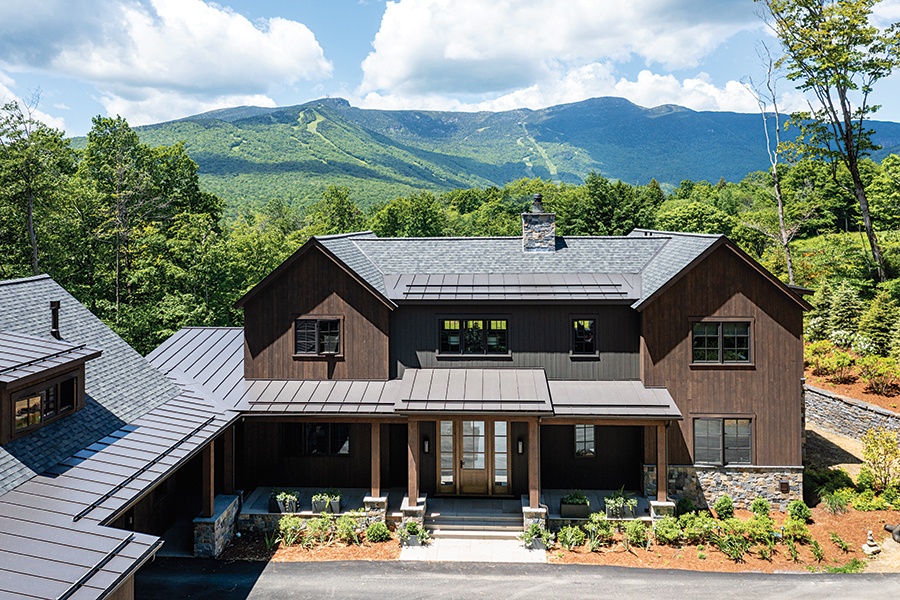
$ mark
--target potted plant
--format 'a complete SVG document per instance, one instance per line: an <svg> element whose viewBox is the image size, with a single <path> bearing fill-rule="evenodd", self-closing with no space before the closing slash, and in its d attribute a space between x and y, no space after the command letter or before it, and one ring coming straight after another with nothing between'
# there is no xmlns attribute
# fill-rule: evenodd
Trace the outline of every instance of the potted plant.
<svg viewBox="0 0 900 600"><path fill-rule="evenodd" d="M623 487L604 499L605 507L607 518L614 519L635 519L635 511L637 504L637 499L630 494L625 492Z"/></svg>
<svg viewBox="0 0 900 600"><path fill-rule="evenodd" d="M524 543L527 548L537 550L546 550L552 545L554 536L551 532L538 523L531 523L527 529L517 537Z"/></svg>
<svg viewBox="0 0 900 600"><path fill-rule="evenodd" d="M337 491L331 490L329 492L329 506L328 511L337 514L341 512L341 493Z"/></svg>
<svg viewBox="0 0 900 600"><path fill-rule="evenodd" d="M287 491L281 491L276 494L275 498L277 506L279 512L286 513L293 513L297 512L298 497L295 492Z"/></svg>
<svg viewBox="0 0 900 600"><path fill-rule="evenodd" d="M397 531L401 545L412 546L420 546L425 544L430 537L424 527L420 527L416 521L411 520L406 522L403 526L399 527Z"/></svg>
<svg viewBox="0 0 900 600"><path fill-rule="evenodd" d="M317 513L322 513L328 510L330 502L330 494L327 492L319 492L311 497L312 512Z"/></svg>
<svg viewBox="0 0 900 600"><path fill-rule="evenodd" d="M268 513L277 513L281 512L280 508L277 501L277 496L281 491L277 488L273 488L270 494L268 501Z"/></svg>
<svg viewBox="0 0 900 600"><path fill-rule="evenodd" d="M590 505L589 500L585 494L580 491L573 491L565 495L561 498L560 513L561 518L572 518L587 519L590 514Z"/></svg>

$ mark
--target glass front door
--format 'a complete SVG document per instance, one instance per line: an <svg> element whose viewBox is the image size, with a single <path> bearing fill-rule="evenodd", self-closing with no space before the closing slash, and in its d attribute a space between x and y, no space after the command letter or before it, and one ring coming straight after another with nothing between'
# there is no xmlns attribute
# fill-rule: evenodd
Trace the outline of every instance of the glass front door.
<svg viewBox="0 0 900 600"><path fill-rule="evenodd" d="M470 420L461 419L439 421L439 473L438 489L440 493L451 494L488 495L493 494L505 495L509 493L508 424L504 421Z"/></svg>

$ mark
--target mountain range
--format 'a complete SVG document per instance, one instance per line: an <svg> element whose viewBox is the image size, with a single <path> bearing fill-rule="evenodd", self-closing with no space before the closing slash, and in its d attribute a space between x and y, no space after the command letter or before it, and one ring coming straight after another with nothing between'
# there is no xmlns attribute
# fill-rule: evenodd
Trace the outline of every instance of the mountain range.
<svg viewBox="0 0 900 600"><path fill-rule="evenodd" d="M188 153L198 164L204 188L224 198L231 212L246 206L257 208L276 196L300 207L319 198L326 184L347 185L351 190L351 198L364 207L424 189L438 192L455 188L499 186L526 176L577 184L591 171L633 184L646 184L652 177L664 185L676 186L681 180L736 181L768 166L761 115L724 112L699 112L671 104L647 109L620 98L604 97L537 110L522 109L500 112L456 112L360 109L339 98L326 98L295 106L275 108L241 107L218 110L165 123L136 128L143 142L156 146L185 140ZM873 122L876 142L882 146L875 159L900 151L900 123Z"/></svg>

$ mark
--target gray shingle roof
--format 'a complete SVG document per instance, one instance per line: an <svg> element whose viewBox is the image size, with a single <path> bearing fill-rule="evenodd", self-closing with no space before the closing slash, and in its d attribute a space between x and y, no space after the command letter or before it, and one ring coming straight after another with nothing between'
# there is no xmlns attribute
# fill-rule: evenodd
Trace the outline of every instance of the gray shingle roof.
<svg viewBox="0 0 900 600"><path fill-rule="evenodd" d="M370 232L316 238L331 252L387 298L393 298L391 288L400 278L421 275L530 275L547 274L640 275L641 289L634 306L643 302L714 244L724 239L722 235L690 234L636 230L627 236L611 237L558 237L555 252L523 252L521 239L517 237L489 238L378 238Z"/></svg>
<svg viewBox="0 0 900 600"><path fill-rule="evenodd" d="M177 395L179 389L74 298L47 275L0 282L0 330L34 336L50 342L50 300L61 300L60 331L64 342L75 345L83 345L103 351L101 356L85 364L86 407L73 414L55 421L0 448L0 494L59 463L93 442L111 433Z"/></svg>

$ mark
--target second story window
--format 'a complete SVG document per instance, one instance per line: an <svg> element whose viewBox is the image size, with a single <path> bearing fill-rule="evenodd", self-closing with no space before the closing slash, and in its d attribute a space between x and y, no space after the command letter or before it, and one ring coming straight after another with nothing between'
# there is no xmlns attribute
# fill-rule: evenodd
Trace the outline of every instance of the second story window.
<svg viewBox="0 0 900 600"><path fill-rule="evenodd" d="M594 425L575 424L575 456L580 457L595 457L595 432Z"/></svg>
<svg viewBox="0 0 900 600"><path fill-rule="evenodd" d="M326 319L298 318L295 322L295 355L335 355L341 353L341 324L340 319L330 318Z"/></svg>
<svg viewBox="0 0 900 600"><path fill-rule="evenodd" d="M497 354L508 354L507 321L504 319L440 319L439 324L439 353L444 354L470 354L474 355Z"/></svg>
<svg viewBox="0 0 900 600"><path fill-rule="evenodd" d="M13 397L14 419L14 432L24 431L39 426L44 422L75 409L77 392L77 378L71 377L44 388L24 393Z"/></svg>
<svg viewBox="0 0 900 600"><path fill-rule="evenodd" d="M574 319L572 322L573 326L572 331L572 354L579 355L592 355L596 353L595 334L595 319Z"/></svg>
<svg viewBox="0 0 900 600"><path fill-rule="evenodd" d="M750 347L750 332L751 328L749 322L711 322L704 321L692 323L692 363L747 363L751 362Z"/></svg>

